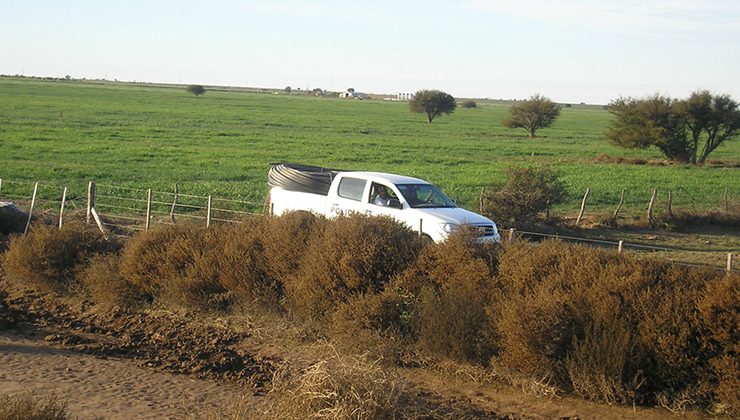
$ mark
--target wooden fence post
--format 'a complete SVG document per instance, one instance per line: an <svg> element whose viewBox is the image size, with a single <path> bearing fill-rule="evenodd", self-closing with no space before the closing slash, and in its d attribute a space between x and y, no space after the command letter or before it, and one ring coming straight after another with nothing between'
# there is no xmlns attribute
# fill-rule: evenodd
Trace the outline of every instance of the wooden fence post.
<svg viewBox="0 0 740 420"><path fill-rule="evenodd" d="M672 210L672 191L670 190L668 191L667 206L667 213L669 218L671 218L673 217Z"/></svg>
<svg viewBox="0 0 740 420"><path fill-rule="evenodd" d="M179 187L177 183L175 185L175 189L173 201L171 209L170 216L172 223L174 224L176 223L175 214L179 191Z"/></svg>
<svg viewBox="0 0 740 420"><path fill-rule="evenodd" d="M108 239L108 236L101 219L99 216L98 212L96 211L94 207L91 210L91 215L92 215L95 222L99 228L99 229L103 234L106 240Z"/></svg>
<svg viewBox="0 0 740 420"><path fill-rule="evenodd" d="M208 196L207 207L207 212L206 223L206 227L210 227L211 221L212 198L212 196L211 195Z"/></svg>
<svg viewBox="0 0 740 420"><path fill-rule="evenodd" d="M61 229L63 224L63 217L65 206L67 191L67 187L65 187L63 191L63 195L62 196L60 209L59 216L58 228Z"/></svg>
<svg viewBox="0 0 740 420"><path fill-rule="evenodd" d="M728 253L727 256L727 262L726 269L728 273L731 273L733 269L733 255L732 253Z"/></svg>
<svg viewBox="0 0 740 420"><path fill-rule="evenodd" d="M649 203L647 213L648 223L650 227L652 227L654 223L653 214L653 209L657 195L657 189L654 189Z"/></svg>
<svg viewBox="0 0 740 420"><path fill-rule="evenodd" d="M423 219L419 219L418 232L418 237L421 238L423 237Z"/></svg>
<svg viewBox="0 0 740 420"><path fill-rule="evenodd" d="M147 192L146 214L145 229L147 232L150 228L151 213L152 191L151 189L148 189Z"/></svg>
<svg viewBox="0 0 740 420"><path fill-rule="evenodd" d="M2 178L0 178L0 194L2 190Z"/></svg>
<svg viewBox="0 0 740 420"><path fill-rule="evenodd" d="M624 242L623 240L619 240L618 245L618 253L621 254L623 253L623 246Z"/></svg>
<svg viewBox="0 0 740 420"><path fill-rule="evenodd" d="M95 194L96 186L94 181L90 181L88 185L88 195L86 215L86 224L90 224L92 221L92 214L91 210L95 205Z"/></svg>
<svg viewBox="0 0 740 420"><path fill-rule="evenodd" d="M514 228L510 228L509 231L509 242L514 242L516 237L516 229Z"/></svg>
<svg viewBox="0 0 740 420"><path fill-rule="evenodd" d="M615 225L618 219L618 215L620 211L623 204L624 199L625 191L626 190L622 189L619 201L614 213L613 218Z"/></svg>
<svg viewBox="0 0 740 420"><path fill-rule="evenodd" d="M583 197L581 205L579 214L576 221L576 226L578 226L580 222L581 221L585 210L587 199L589 195L590 191L590 187L589 189L588 187Z"/></svg>
<svg viewBox="0 0 740 420"><path fill-rule="evenodd" d="M27 222L24 231L24 235L25 237L28 233L30 226L31 222L37 194L38 186L38 182L35 182L33 192Z"/></svg>

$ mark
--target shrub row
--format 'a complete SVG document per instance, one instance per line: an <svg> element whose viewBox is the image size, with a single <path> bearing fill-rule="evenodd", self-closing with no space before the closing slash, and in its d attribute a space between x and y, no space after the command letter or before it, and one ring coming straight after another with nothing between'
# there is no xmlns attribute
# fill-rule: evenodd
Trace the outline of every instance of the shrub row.
<svg viewBox="0 0 740 420"><path fill-rule="evenodd" d="M389 219L356 215L331 221L305 213L296 213L277 218L253 218L237 226L204 228L186 225L164 226L132 238L120 252L86 228L36 229L26 238L14 238L4 258L5 275L12 282L28 282L44 290L69 291L75 283L85 288L96 300L118 305L148 299L179 307L224 310L236 305L284 313L321 327L318 332L354 350L371 350L391 361L408 361L409 355L455 360L481 365L510 380L537 382L556 390L611 403L658 404L680 409L685 404L710 407L736 415L739 405L738 320L740 312L740 280L737 275L640 260L606 251L549 241L534 245L522 242L500 246L480 244L463 233L442 244L423 245L413 232Z"/></svg>

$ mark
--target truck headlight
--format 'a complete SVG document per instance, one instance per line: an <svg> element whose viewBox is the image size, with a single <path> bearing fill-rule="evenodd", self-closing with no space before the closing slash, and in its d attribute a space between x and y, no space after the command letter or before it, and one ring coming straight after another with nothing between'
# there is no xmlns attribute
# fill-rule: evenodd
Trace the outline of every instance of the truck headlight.
<svg viewBox="0 0 740 420"><path fill-rule="evenodd" d="M442 223L440 224L442 229L443 230L448 233L451 233L459 229L460 225L453 223Z"/></svg>

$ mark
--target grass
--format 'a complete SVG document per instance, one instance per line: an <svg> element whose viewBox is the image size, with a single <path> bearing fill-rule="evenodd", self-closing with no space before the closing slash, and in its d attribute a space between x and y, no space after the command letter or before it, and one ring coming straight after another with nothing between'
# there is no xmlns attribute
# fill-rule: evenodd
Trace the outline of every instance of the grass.
<svg viewBox="0 0 740 420"><path fill-rule="evenodd" d="M0 177L4 179L0 198L13 194L30 196L30 184L13 184L6 181L42 181L56 187L41 188L47 196L61 195L61 186L69 186L71 199L83 197L86 181L168 191L178 182L182 193L226 197L261 203L267 191L266 174L271 162L289 161L341 168L385 171L421 177L439 185L465 208L477 209L479 190L495 180L502 180L509 165L545 165L553 167L567 186L569 198L562 208L574 212L585 189L591 187L590 205L596 208L613 208L622 189L627 190L624 212L643 211L653 188L673 191L675 207L707 209L719 206L725 187L733 198L740 190L738 168L676 165L660 166L593 163L600 154L632 158L661 159L657 150L640 151L619 149L607 143L603 134L612 117L602 108L577 106L564 109L552 128L541 130L537 139L529 140L523 130L506 129L499 123L507 114L507 105L479 102L477 109L460 109L427 125L423 116L410 113L405 102L377 101L354 101L306 96L263 94L234 90L212 90L197 99L180 87L111 83L37 81L4 77L0 81ZM736 163L740 154L740 142L734 141L720 147L709 158Z"/></svg>
<svg viewBox="0 0 740 420"><path fill-rule="evenodd" d="M67 409L67 402L59 399L53 394L45 396L38 396L30 392L17 395L0 395L0 419L7 420L65 420L70 418Z"/></svg>

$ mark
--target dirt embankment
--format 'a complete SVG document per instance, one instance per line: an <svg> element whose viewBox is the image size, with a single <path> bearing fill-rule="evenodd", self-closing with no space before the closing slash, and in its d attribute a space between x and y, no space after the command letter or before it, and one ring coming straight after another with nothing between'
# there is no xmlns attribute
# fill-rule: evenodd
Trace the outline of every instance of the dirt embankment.
<svg viewBox="0 0 740 420"><path fill-rule="evenodd" d="M249 336L225 328L186 321L174 315L164 312L131 312L115 309L102 313L88 309L77 312L60 303L49 301L34 291L5 298L5 308L0 316L0 325L14 326L27 335L34 336L42 335L45 341L83 353L104 357L132 359L140 366L158 368L174 373L188 374L199 378L223 379L238 383L251 385L257 394L263 392L273 369L273 361L232 347Z"/></svg>

